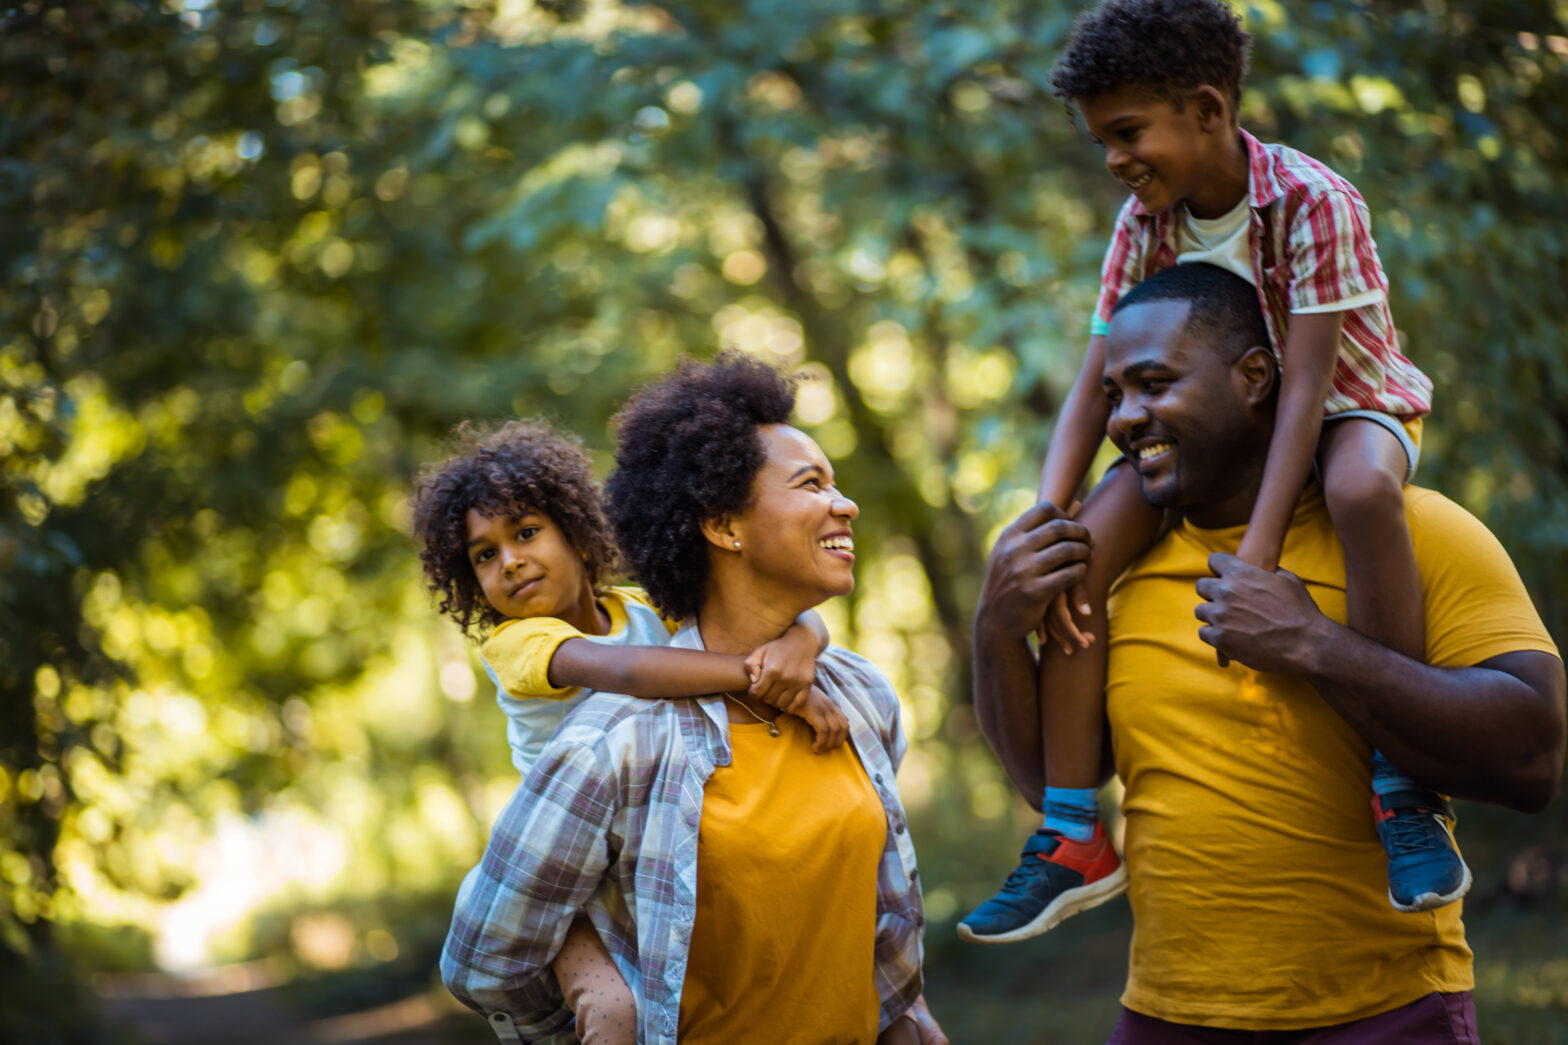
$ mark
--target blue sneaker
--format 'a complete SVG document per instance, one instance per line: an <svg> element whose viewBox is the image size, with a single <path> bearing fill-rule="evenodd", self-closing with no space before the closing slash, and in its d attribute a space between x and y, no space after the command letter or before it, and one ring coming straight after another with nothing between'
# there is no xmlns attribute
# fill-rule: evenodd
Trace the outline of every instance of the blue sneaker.
<svg viewBox="0 0 1568 1045"><path fill-rule="evenodd" d="M960 922L957 928L959 936L968 942L993 944L1015 942L1043 934L1069 916L1102 904L1127 890L1127 873L1101 824L1096 823L1093 838L1083 843L1042 827L1031 835L1023 849L1020 865L1009 876L1001 890Z"/></svg>
<svg viewBox="0 0 1568 1045"><path fill-rule="evenodd" d="M1403 912L1425 911L1446 905L1465 895L1472 883L1471 873L1455 846L1451 830L1456 816L1451 805L1437 793L1414 790L1372 796L1377 830L1388 858L1389 899L1392 906Z"/></svg>

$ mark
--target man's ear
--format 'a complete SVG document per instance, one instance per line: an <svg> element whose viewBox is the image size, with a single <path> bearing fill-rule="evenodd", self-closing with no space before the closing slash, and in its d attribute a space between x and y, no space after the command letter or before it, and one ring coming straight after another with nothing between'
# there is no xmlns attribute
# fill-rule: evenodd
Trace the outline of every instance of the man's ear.
<svg viewBox="0 0 1568 1045"><path fill-rule="evenodd" d="M727 515L700 520L699 526L704 537L711 545L727 551L736 551L738 539L734 531L731 518Z"/></svg>
<svg viewBox="0 0 1568 1045"><path fill-rule="evenodd" d="M1191 103L1195 107L1199 128L1206 133L1223 133L1229 131L1232 121L1231 106L1227 94L1212 85L1203 84L1193 92Z"/></svg>
<svg viewBox="0 0 1568 1045"><path fill-rule="evenodd" d="M1278 381L1278 363L1271 349L1264 346L1253 346L1240 356L1231 367L1242 396L1249 406L1259 406L1268 400L1273 394Z"/></svg>

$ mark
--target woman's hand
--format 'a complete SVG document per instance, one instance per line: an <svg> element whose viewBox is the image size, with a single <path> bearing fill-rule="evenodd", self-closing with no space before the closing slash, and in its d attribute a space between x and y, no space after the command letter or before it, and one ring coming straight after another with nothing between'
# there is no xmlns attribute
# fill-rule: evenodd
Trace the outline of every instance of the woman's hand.
<svg viewBox="0 0 1568 1045"><path fill-rule="evenodd" d="M949 1040L931 1014L922 994L901 1017L892 1024L879 1036L877 1045L949 1045Z"/></svg>

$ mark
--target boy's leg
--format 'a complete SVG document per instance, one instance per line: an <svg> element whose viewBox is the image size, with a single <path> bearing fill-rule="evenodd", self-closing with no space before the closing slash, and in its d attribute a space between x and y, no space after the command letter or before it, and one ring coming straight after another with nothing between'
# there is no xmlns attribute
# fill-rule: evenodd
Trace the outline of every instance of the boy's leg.
<svg viewBox="0 0 1568 1045"><path fill-rule="evenodd" d="M1348 625L1363 634L1416 660L1425 660L1424 605L1420 579L1405 513L1403 488L1410 466L1410 450L1391 428L1368 418L1356 417L1326 422L1321 441L1320 466L1327 507L1344 550ZM1452 840L1453 811L1444 798L1419 786L1379 752L1373 752L1373 806L1389 862L1390 902L1401 911L1425 910L1452 902L1466 892L1472 879Z"/></svg>
<svg viewBox="0 0 1568 1045"><path fill-rule="evenodd" d="M1080 628L1095 637L1092 646L1068 654L1051 642L1041 643L1041 723L1047 785L1043 798L1044 824L1026 843L1021 863L998 894L959 923L959 935L970 942L1006 943L1038 936L1071 915L1105 902L1126 889L1126 874L1099 821L1097 795L1102 777L1105 711L1107 596L1111 582L1157 537L1163 514L1145 501L1134 469L1114 466L1084 504L1077 518L1092 532L1094 544L1086 581L1091 611L1087 620L1079 619Z"/></svg>
<svg viewBox="0 0 1568 1045"><path fill-rule="evenodd" d="M635 1045L637 1038L637 1014L634 997L586 914L579 912L569 929L561 951L552 965L567 1004L576 1015L576 1032L583 1045Z"/></svg>

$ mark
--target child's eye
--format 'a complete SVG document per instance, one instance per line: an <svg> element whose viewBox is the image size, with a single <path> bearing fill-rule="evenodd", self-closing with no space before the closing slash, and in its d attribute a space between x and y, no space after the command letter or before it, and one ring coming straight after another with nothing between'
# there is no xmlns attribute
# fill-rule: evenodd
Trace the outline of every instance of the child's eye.
<svg viewBox="0 0 1568 1045"><path fill-rule="evenodd" d="M528 526L519 530L518 537L521 540L529 540L539 532L540 528L535 526Z"/></svg>
<svg viewBox="0 0 1568 1045"><path fill-rule="evenodd" d="M495 554L493 549L484 549L474 554L472 562L476 565L482 564L492 558Z"/></svg>

